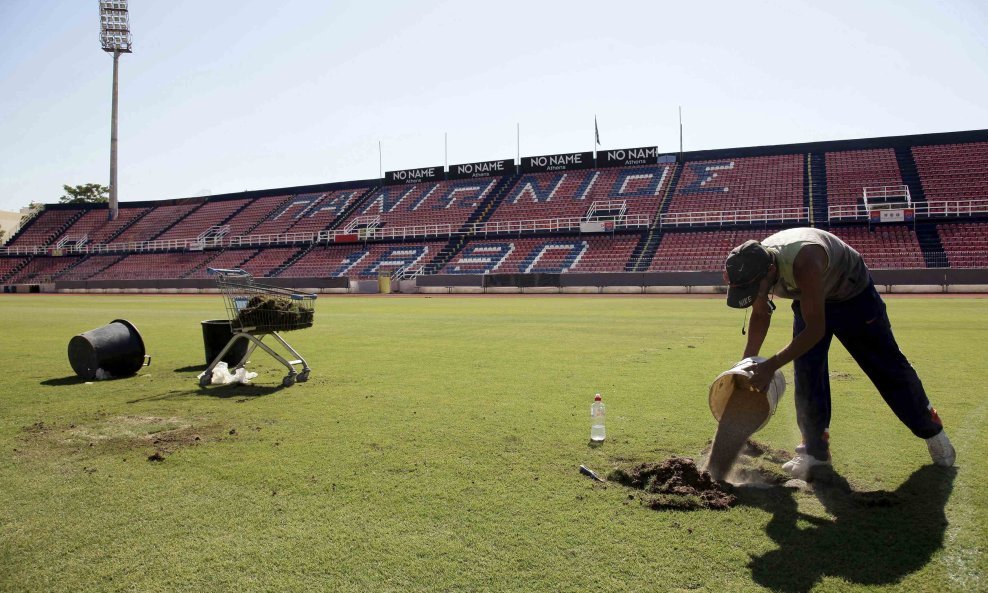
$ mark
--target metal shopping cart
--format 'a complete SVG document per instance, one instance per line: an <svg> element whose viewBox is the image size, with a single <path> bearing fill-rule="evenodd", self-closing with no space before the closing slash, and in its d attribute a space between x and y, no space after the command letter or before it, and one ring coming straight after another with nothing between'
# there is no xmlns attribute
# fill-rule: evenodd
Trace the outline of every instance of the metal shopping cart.
<svg viewBox="0 0 988 593"><path fill-rule="evenodd" d="M282 379L282 385L288 387L297 382L304 382L308 380L310 368L300 354L281 337L279 332L289 331L307 328L313 326L315 294L301 292L285 288L257 283L249 273L240 269L221 269L207 268L208 273L216 276L217 285L224 297L231 328L232 337L209 365L199 380L200 386L205 387L211 383L214 368L240 338L250 341L250 346L240 361L231 371L242 368L256 348L260 347L288 369L288 374ZM292 359L286 359L261 340L270 335L291 354ZM301 371L296 371L296 365L301 365Z"/></svg>

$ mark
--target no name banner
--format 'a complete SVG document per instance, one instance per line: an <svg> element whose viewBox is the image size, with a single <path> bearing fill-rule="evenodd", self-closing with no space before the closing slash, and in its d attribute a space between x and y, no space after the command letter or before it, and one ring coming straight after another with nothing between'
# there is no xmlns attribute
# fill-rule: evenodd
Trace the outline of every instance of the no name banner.
<svg viewBox="0 0 988 593"><path fill-rule="evenodd" d="M598 168L617 167L657 164L659 155L657 147L648 147L608 150L604 151L598 150L597 154Z"/></svg>
<svg viewBox="0 0 988 593"><path fill-rule="evenodd" d="M453 165L449 167L448 179L452 180L491 177L514 173L515 171L514 159L504 159L500 160Z"/></svg>
<svg viewBox="0 0 988 593"><path fill-rule="evenodd" d="M433 167L403 170L385 172L385 185L410 184L424 182L439 182L445 180L444 169L441 165Z"/></svg>
<svg viewBox="0 0 988 593"><path fill-rule="evenodd" d="M577 153L571 153L552 155L523 157L521 164L521 172L526 173L573 170L584 169L589 169L594 167L594 160L592 152L579 152Z"/></svg>

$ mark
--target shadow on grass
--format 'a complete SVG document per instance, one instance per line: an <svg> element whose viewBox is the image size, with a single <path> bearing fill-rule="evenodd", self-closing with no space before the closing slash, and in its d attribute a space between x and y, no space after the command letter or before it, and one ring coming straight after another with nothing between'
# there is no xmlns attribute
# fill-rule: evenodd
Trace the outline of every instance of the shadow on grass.
<svg viewBox="0 0 988 593"><path fill-rule="evenodd" d="M204 364L198 365L192 365L184 367L174 369L173 373L174 372L181 373L187 372L204 371L208 365Z"/></svg>
<svg viewBox="0 0 988 593"><path fill-rule="evenodd" d="M779 547L760 556L753 557L749 564L755 582L772 590L801 593L809 591L825 577L837 577L851 583L869 585L886 585L898 583L906 576L923 568L943 543L947 522L944 509L953 487L956 469L929 465L919 469L894 491L854 492L844 478L832 471L814 482L814 493L832 517L822 518L799 513L794 492L780 487L763 490L741 489L740 504L759 507L773 514L765 532Z"/></svg>
<svg viewBox="0 0 988 593"><path fill-rule="evenodd" d="M63 386L78 385L86 383L86 380L77 375L68 376L54 379L48 379L40 382L41 385L48 386Z"/></svg>
<svg viewBox="0 0 988 593"><path fill-rule="evenodd" d="M58 387L59 386L70 386L97 382L101 383L132 379L134 375L115 377L111 377L103 379L90 379L88 380L75 375L52 379L48 379L40 382L41 385Z"/></svg>
<svg viewBox="0 0 988 593"><path fill-rule="evenodd" d="M273 386L230 384L213 386L206 388L197 387L184 390L174 390L163 393L158 393L126 401L130 404L151 401L188 398L211 397L222 399L236 398L245 401L249 398L261 397L278 392L286 388L280 385Z"/></svg>

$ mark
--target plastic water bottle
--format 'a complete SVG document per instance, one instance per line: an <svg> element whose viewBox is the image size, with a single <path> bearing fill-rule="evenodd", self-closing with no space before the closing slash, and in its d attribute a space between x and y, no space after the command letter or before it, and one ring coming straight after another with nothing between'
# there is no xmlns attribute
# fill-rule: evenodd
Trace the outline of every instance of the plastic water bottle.
<svg viewBox="0 0 988 593"><path fill-rule="evenodd" d="M601 399L600 393L597 393L591 406L591 441L598 442L604 441L605 437L605 407Z"/></svg>

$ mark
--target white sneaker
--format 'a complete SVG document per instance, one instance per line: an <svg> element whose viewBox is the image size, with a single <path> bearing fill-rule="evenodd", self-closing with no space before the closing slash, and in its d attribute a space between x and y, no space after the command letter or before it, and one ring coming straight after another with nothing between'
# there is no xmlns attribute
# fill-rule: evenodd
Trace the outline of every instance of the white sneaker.
<svg viewBox="0 0 988 593"><path fill-rule="evenodd" d="M954 464L956 457L956 452L949 439L946 434L945 430L941 430L938 434L925 440L931 457L934 464L943 467L950 467Z"/></svg>
<svg viewBox="0 0 988 593"><path fill-rule="evenodd" d="M817 459L816 457L805 453L797 453L791 460L782 465L782 469L795 478L806 481L808 481L813 467L824 465L830 465L829 461Z"/></svg>

